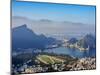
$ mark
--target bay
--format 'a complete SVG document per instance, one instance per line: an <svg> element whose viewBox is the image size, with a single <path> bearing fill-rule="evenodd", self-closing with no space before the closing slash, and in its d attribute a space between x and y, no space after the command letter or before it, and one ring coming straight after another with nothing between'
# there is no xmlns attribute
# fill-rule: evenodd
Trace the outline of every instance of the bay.
<svg viewBox="0 0 100 75"><path fill-rule="evenodd" d="M44 52L51 53L60 54L69 55L73 57L79 58L90 57L95 57L96 55L96 49L87 50L83 51L77 50L79 49L73 49L75 48L71 49L73 48L62 47L58 47L60 48L56 48L44 50Z"/></svg>

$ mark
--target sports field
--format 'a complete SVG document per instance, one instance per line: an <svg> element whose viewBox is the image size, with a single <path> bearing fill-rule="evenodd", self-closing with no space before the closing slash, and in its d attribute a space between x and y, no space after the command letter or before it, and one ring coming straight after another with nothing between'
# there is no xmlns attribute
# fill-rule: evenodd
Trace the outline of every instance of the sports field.
<svg viewBox="0 0 100 75"><path fill-rule="evenodd" d="M57 57L56 56L44 55L38 55L37 58L39 61L45 64L50 64L61 63L65 62L65 60Z"/></svg>

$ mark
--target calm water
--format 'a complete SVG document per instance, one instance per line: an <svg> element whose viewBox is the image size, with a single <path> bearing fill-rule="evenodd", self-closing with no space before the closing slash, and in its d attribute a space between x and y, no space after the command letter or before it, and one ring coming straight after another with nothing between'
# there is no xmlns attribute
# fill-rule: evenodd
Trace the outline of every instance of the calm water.
<svg viewBox="0 0 100 75"><path fill-rule="evenodd" d="M96 50L95 49L86 51L81 51L77 49L72 49L64 47L59 47L61 48L57 48L45 50L45 52L51 53L62 54L70 55L70 56L79 58L86 57L92 57L96 55Z"/></svg>

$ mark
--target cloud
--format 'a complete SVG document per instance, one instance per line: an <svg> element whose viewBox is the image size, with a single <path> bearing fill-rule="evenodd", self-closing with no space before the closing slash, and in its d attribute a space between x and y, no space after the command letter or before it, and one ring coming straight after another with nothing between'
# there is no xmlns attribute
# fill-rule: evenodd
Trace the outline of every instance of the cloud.
<svg viewBox="0 0 100 75"><path fill-rule="evenodd" d="M45 19L39 20L32 20L25 17L15 16L13 16L12 19L12 28L17 27L21 25L26 24L29 26L27 27L31 29L38 34L52 34L50 35L55 34L65 34L68 35L66 34L71 35L77 35L82 34L95 33L95 25L91 25L80 23L75 23L66 21L60 22L49 20Z"/></svg>

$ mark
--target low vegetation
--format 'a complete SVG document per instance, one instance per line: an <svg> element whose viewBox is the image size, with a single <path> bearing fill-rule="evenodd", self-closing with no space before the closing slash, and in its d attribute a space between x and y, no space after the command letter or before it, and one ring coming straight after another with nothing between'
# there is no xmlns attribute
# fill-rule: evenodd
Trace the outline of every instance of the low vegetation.
<svg viewBox="0 0 100 75"><path fill-rule="evenodd" d="M38 55L37 58L39 61L45 64L52 64L65 62L65 60L57 57L56 56L44 55Z"/></svg>

